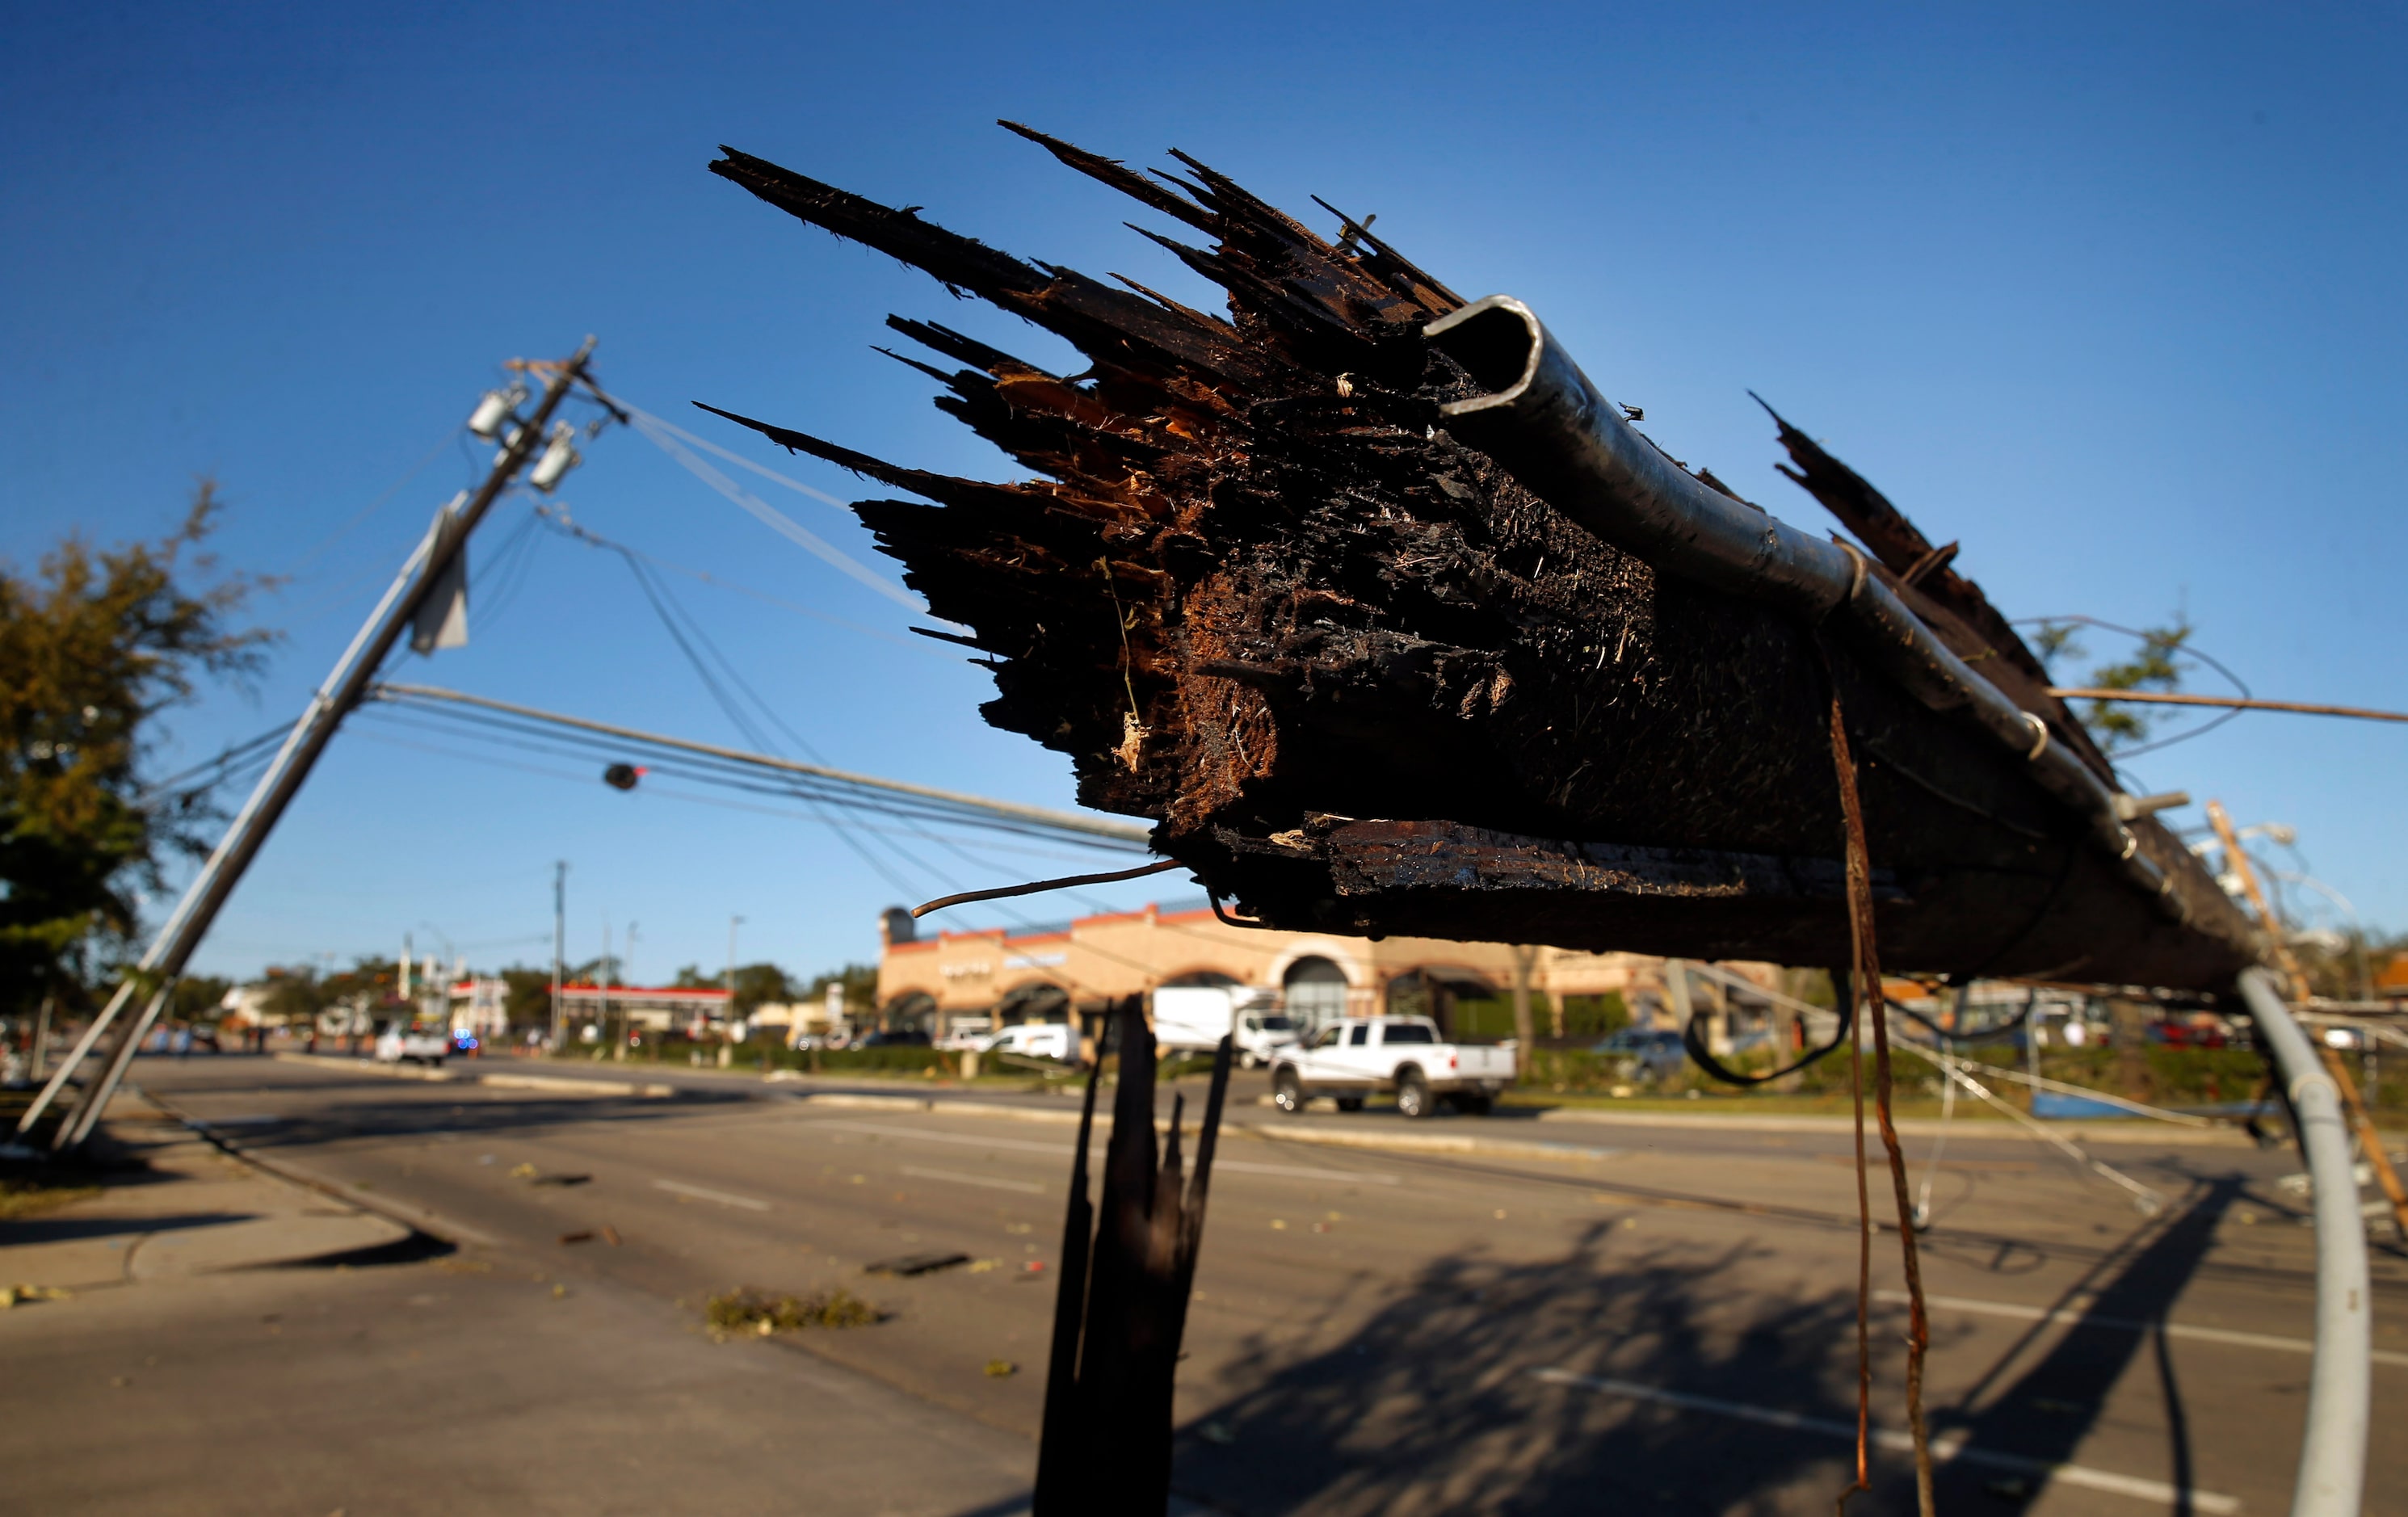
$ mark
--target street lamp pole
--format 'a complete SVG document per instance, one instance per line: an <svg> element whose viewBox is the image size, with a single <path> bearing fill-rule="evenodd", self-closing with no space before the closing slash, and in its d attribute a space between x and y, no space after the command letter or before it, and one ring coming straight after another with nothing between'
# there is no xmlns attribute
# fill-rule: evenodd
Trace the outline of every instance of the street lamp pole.
<svg viewBox="0 0 2408 1517"><path fill-rule="evenodd" d="M614 1061L624 1063L626 1056L626 1047L632 1036L632 1003L628 996L623 995L621 1002L621 1021L619 1034L614 1045ZM625 928L626 948L623 963L623 990L633 985L634 980L632 963L638 937L638 923L632 919Z"/></svg>
<svg viewBox="0 0 2408 1517"><path fill-rule="evenodd" d="M736 965L738 928L745 920L741 915L730 915L729 931L724 986L727 997L724 1012L724 1031L732 1038L734 1030L735 1008L733 980Z"/></svg>
<svg viewBox="0 0 2408 1517"><path fill-rule="evenodd" d="M565 970L565 882L567 866L566 861L557 861L555 866L554 897L555 914L550 1013L551 1049L556 1055L564 1045L565 1023L562 1002L562 991Z"/></svg>

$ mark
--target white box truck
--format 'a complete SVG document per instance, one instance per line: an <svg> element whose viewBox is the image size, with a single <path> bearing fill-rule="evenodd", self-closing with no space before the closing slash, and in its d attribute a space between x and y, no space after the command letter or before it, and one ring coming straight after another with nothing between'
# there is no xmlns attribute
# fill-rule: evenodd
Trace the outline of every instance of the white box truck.
<svg viewBox="0 0 2408 1517"><path fill-rule="evenodd" d="M1153 992L1153 1024L1158 1047L1163 1054L1213 1052L1223 1036L1234 1034L1233 1058L1243 1068L1270 1063L1283 1051L1297 1046L1300 1040L1293 1022L1280 1011L1276 992L1244 987L1165 986Z"/></svg>

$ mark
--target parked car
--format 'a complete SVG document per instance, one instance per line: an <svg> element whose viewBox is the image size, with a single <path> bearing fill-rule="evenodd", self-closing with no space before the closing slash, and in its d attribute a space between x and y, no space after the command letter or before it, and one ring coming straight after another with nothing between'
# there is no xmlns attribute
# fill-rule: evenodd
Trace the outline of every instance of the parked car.
<svg viewBox="0 0 2408 1517"><path fill-rule="evenodd" d="M1688 1059L1682 1035L1670 1030L1623 1028L1592 1046L1591 1052L1612 1060L1615 1077L1626 1080L1660 1081L1679 1072Z"/></svg>
<svg viewBox="0 0 2408 1517"><path fill-rule="evenodd" d="M866 1048L889 1047L931 1047L931 1036L926 1030L919 1028L900 1028L876 1031L858 1040L854 1046Z"/></svg>
<svg viewBox="0 0 2408 1517"><path fill-rule="evenodd" d="M1410 1119L1430 1116L1441 1099L1469 1114L1486 1114L1498 1092L1515 1079L1517 1052L1513 1048L1445 1042L1430 1018L1347 1018L1326 1025L1310 1048L1282 1051L1273 1066L1273 1103L1285 1112L1296 1113L1316 1094L1333 1095L1341 1110L1359 1110L1369 1094L1393 1090L1399 1112Z"/></svg>
<svg viewBox="0 0 2408 1517"><path fill-rule="evenodd" d="M1025 1057L1049 1059L1069 1064L1075 1057L1076 1032L1068 1023L1025 1023L1006 1027L987 1039L981 1052L1018 1054Z"/></svg>
<svg viewBox="0 0 2408 1517"><path fill-rule="evenodd" d="M983 1016L954 1017L944 1036L936 1039L932 1046L940 1051L955 1052L982 1050L994 1033L989 1019Z"/></svg>
<svg viewBox="0 0 2408 1517"><path fill-rule="evenodd" d="M423 1029L413 1024L396 1022L388 1024L377 1038L373 1050L374 1060L384 1063L416 1062L438 1068L452 1051L452 1039L448 1029Z"/></svg>

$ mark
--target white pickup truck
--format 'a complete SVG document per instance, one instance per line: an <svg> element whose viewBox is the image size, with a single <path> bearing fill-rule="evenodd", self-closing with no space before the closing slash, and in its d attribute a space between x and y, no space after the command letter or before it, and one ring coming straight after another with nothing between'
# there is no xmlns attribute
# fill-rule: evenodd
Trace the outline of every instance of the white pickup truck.
<svg viewBox="0 0 2408 1517"><path fill-rule="evenodd" d="M418 1062L438 1068L452 1050L452 1040L448 1031L425 1028L397 1021L388 1025L374 1043L373 1056L379 1062L389 1063Z"/></svg>
<svg viewBox="0 0 2408 1517"><path fill-rule="evenodd" d="M1325 1025L1306 1049L1283 1051L1272 1070L1273 1101L1283 1111L1297 1112L1316 1095L1333 1095L1341 1110L1358 1110L1369 1094L1393 1089L1400 1114L1410 1118L1426 1118L1444 1098L1468 1114L1486 1114L1497 1094L1516 1077L1516 1052L1512 1048L1444 1042L1434 1021L1420 1017L1345 1019Z"/></svg>

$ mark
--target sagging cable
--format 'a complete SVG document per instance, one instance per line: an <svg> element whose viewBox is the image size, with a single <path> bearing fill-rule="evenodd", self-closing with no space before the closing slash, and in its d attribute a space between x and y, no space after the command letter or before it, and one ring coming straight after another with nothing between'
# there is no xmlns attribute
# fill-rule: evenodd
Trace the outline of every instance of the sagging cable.
<svg viewBox="0 0 2408 1517"><path fill-rule="evenodd" d="M1061 889L1126 880L1182 867L1179 860L1163 860L1129 869L1058 878L997 888L967 892L936 898L912 909L910 914L915 919L958 905L1039 894Z"/></svg>

